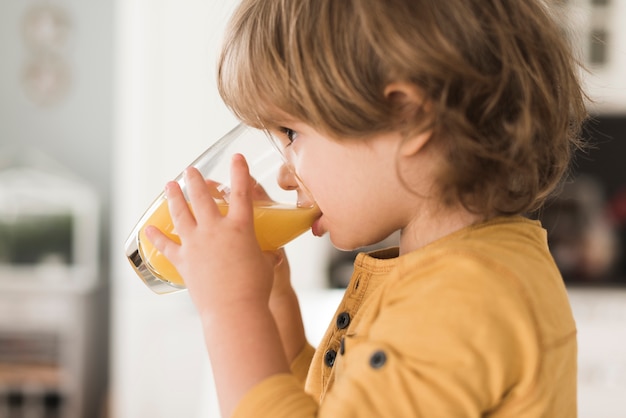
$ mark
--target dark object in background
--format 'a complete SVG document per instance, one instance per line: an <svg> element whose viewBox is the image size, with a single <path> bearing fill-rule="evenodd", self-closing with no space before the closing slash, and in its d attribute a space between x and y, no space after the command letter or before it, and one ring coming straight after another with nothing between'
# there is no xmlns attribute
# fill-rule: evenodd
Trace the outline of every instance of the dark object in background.
<svg viewBox="0 0 626 418"><path fill-rule="evenodd" d="M333 248L329 256L328 271L327 277L329 281L328 288L347 288L352 275L354 260L358 253L363 252L368 252L391 247L398 246L400 237L399 231L392 234L382 241L376 244L358 249L354 251L341 251Z"/></svg>
<svg viewBox="0 0 626 418"><path fill-rule="evenodd" d="M54 263L69 265L73 263L73 248L72 244L73 224L72 213L65 214L49 214L19 215L10 220L0 216L0 263L16 265L34 265L42 263Z"/></svg>
<svg viewBox="0 0 626 418"><path fill-rule="evenodd" d="M565 184L560 194L549 202L542 212L541 219L544 227L548 230L550 247L555 260L566 281L591 282L599 282L604 281L613 276L619 254L619 239L609 212L603 186L595 177L584 174L576 177L574 181Z"/></svg>
<svg viewBox="0 0 626 418"><path fill-rule="evenodd" d="M577 153L571 179L565 183L560 194L549 200L538 216L547 230L551 250L567 284L626 285L626 164L626 115L620 116L596 116L587 122L583 135L592 146L586 151Z"/></svg>

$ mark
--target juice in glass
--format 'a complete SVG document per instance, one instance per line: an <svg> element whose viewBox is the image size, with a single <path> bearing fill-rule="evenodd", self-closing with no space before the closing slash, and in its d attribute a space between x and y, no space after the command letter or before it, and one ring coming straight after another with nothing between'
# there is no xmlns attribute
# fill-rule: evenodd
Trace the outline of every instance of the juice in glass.
<svg viewBox="0 0 626 418"><path fill-rule="evenodd" d="M318 213L317 207L297 207L296 205L266 201L254 202L253 210L254 214L254 226L256 238L262 250L269 251L278 249L310 228ZM151 243L147 238L144 231L147 225L153 225L157 227L172 240L180 243L180 238L176 235L170 216L166 198L161 198L161 202L144 223L138 234L138 247L147 268L155 276L161 280L180 286L184 286L184 281L175 268ZM225 215L228 210L228 205L224 200L216 202L221 213Z"/></svg>

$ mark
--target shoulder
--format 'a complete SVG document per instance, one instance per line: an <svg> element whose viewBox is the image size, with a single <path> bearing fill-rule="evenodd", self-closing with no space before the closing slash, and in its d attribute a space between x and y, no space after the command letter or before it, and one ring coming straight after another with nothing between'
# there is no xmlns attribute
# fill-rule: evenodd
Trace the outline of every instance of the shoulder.
<svg viewBox="0 0 626 418"><path fill-rule="evenodd" d="M432 252L426 257L406 257L399 263L387 285L384 294L384 303L392 305L405 303L418 305L428 309L435 308L443 303L447 304L447 310L475 309L481 311L488 309L498 310L505 299L508 312L515 307L523 309L528 302L525 298L519 273L511 269L507 259L470 246L459 244Z"/></svg>
<svg viewBox="0 0 626 418"><path fill-rule="evenodd" d="M533 310L534 287L539 287L562 280L547 247L545 232L538 223L519 217L495 220L460 232L422 249L399 258L392 279L388 281L385 297L391 304L403 299L419 301L422 306L436 305L446 301L456 309L501 310L509 312Z"/></svg>
<svg viewBox="0 0 626 418"><path fill-rule="evenodd" d="M443 358L444 354L451 359L473 353L484 360L507 362L511 355L521 350L525 350L525 357L538 355L540 340L537 317L531 296L523 285L518 274L510 268L507 261L469 245L456 244L434 252L427 257L407 257L398 264L397 268L382 292L377 318L372 328L374 338L388 341L411 357L417 353L421 356Z"/></svg>
<svg viewBox="0 0 626 418"><path fill-rule="evenodd" d="M575 327L564 283L549 251L545 232L537 222L518 217L491 222L427 249L399 258L392 280L388 281L381 303L388 314L414 316L429 318L424 324L444 324L462 334L468 332L465 327L472 325L474 329L484 327L494 340L505 338L522 338L544 345L571 333Z"/></svg>

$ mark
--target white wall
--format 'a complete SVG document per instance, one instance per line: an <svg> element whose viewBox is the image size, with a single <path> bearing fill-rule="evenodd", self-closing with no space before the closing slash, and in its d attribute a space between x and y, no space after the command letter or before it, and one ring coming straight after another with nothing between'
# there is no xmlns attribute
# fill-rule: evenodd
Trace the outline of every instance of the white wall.
<svg viewBox="0 0 626 418"><path fill-rule="evenodd" d="M578 331L579 353L579 418L621 418L626 417L626 364L626 295L626 289L606 289L572 288L569 292Z"/></svg>

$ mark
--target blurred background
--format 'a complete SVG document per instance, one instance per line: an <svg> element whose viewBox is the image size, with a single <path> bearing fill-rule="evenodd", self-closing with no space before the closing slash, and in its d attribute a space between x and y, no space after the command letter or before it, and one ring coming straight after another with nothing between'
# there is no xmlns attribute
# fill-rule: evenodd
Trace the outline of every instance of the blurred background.
<svg viewBox="0 0 626 418"><path fill-rule="evenodd" d="M215 86L214 63L223 28L236 2L232 0L122 0L107 2L68 0L1 0L0 5L0 418L138 418L219 417L219 413L200 328L186 292L157 297L138 279L125 258L122 246L131 228L165 184L206 147L234 125L234 119L220 101ZM585 133L597 146L577 158L574 176L540 214L549 232L554 256L565 277L579 330L579 416L583 418L626 417L626 227L626 63L626 0L554 0L571 29L571 36L589 70L583 77L593 102ZM301 298L308 339L318 343L346 284L354 254L334 251L327 240L305 235L287 246L297 292Z"/></svg>

